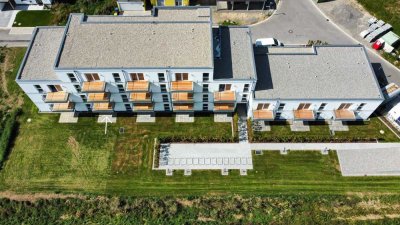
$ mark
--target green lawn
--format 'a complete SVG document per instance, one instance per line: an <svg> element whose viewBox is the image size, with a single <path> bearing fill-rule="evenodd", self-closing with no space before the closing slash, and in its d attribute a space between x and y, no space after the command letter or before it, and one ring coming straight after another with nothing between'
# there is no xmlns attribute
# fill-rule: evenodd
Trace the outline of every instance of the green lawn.
<svg viewBox="0 0 400 225"><path fill-rule="evenodd" d="M16 16L13 26L16 27L29 27L44 26L55 25L51 23L52 19L52 13L48 10L30 10L28 11L20 11Z"/></svg>
<svg viewBox="0 0 400 225"><path fill-rule="evenodd" d="M355 140L362 141L371 141L378 140L382 142L398 142L399 140L395 134L388 128L376 117L371 117L369 121L363 122L349 122L349 132L336 132L332 137L328 125L311 123L309 132L293 132L290 130L290 126L284 123L272 123L270 132L251 132L250 135L252 138L253 142L263 142L278 141L283 142L287 141L306 142L305 140L322 142L339 141L351 141ZM383 129L384 134L379 133Z"/></svg>

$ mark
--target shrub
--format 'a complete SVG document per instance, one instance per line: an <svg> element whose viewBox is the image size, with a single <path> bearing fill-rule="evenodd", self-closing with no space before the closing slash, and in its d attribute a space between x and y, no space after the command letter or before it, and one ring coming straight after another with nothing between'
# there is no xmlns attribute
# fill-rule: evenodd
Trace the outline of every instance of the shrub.
<svg viewBox="0 0 400 225"><path fill-rule="evenodd" d="M0 167L1 167L4 160L7 156L9 147L14 134L14 132L16 125L16 118L18 114L18 111L16 110L12 112L11 112L9 116L7 116L3 131L0 138Z"/></svg>

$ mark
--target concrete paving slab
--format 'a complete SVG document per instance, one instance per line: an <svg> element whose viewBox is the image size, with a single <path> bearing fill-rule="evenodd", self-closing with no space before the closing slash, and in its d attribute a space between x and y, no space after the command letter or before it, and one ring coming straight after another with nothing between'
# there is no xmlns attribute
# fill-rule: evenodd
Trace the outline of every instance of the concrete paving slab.
<svg viewBox="0 0 400 225"><path fill-rule="evenodd" d="M59 123L77 123L78 121L78 117L75 117L75 113L73 112L63 112L65 113L60 113Z"/></svg>
<svg viewBox="0 0 400 225"><path fill-rule="evenodd" d="M154 115L150 114L138 114L136 118L136 122L139 123L152 123L156 122L156 117Z"/></svg>
<svg viewBox="0 0 400 225"><path fill-rule="evenodd" d="M293 121L293 122L290 126L291 131L296 132L306 132L310 131L310 126L306 124L302 121Z"/></svg>
<svg viewBox="0 0 400 225"><path fill-rule="evenodd" d="M194 121L194 116L190 114L176 114L175 121L175 122L180 123L193 123Z"/></svg>
<svg viewBox="0 0 400 225"><path fill-rule="evenodd" d="M216 113L218 114L214 114L214 122L232 122L232 115L226 114L222 114Z"/></svg>
<svg viewBox="0 0 400 225"><path fill-rule="evenodd" d="M382 149L368 149L346 150L341 150L337 151L339 161L341 170L343 176L400 176L400 148L386 148Z"/></svg>
<svg viewBox="0 0 400 225"><path fill-rule="evenodd" d="M346 125L341 121L332 121L331 125L330 123L329 125L329 129L333 131L349 131L349 127Z"/></svg>
<svg viewBox="0 0 400 225"><path fill-rule="evenodd" d="M100 123L106 123L106 121L109 123L116 123L117 119L117 117L113 117L112 115L99 115L97 122Z"/></svg>

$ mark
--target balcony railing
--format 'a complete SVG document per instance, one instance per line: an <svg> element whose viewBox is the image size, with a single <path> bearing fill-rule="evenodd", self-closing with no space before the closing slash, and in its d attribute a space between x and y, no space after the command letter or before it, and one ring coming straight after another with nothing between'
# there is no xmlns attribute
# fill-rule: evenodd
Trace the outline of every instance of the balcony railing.
<svg viewBox="0 0 400 225"><path fill-rule="evenodd" d="M82 91L83 92L105 92L106 82L102 81L92 81L90 82L83 82Z"/></svg>
<svg viewBox="0 0 400 225"><path fill-rule="evenodd" d="M173 110L176 111L194 111L194 108L193 103L176 103L174 104L173 105Z"/></svg>
<svg viewBox="0 0 400 225"><path fill-rule="evenodd" d="M193 93L181 92L175 92L177 93L172 93L172 101L177 102L193 102Z"/></svg>
<svg viewBox="0 0 400 225"><path fill-rule="evenodd" d="M294 119L297 120L313 120L315 119L315 115L313 110L303 109L299 110L293 110Z"/></svg>
<svg viewBox="0 0 400 225"><path fill-rule="evenodd" d="M69 112L74 110L74 103L72 102L68 102L66 103L57 103L53 105L52 110L54 112Z"/></svg>
<svg viewBox="0 0 400 225"><path fill-rule="evenodd" d="M275 115L273 110L253 110L253 119L258 120L273 120L275 119Z"/></svg>
<svg viewBox="0 0 400 225"><path fill-rule="evenodd" d="M135 102L150 102L152 101L151 94L147 92L143 92L141 93L131 93L130 96L130 101Z"/></svg>
<svg viewBox="0 0 400 225"><path fill-rule="evenodd" d="M47 103L64 103L68 101L69 97L69 93L65 92L51 92L46 94L46 97L44 101Z"/></svg>
<svg viewBox="0 0 400 225"><path fill-rule="evenodd" d="M193 82L191 81L175 81L171 82L171 91L178 91L189 92L193 91Z"/></svg>
<svg viewBox="0 0 400 225"><path fill-rule="evenodd" d="M87 101L90 102L108 102L110 101L109 94L107 93L92 93L88 94L88 96Z"/></svg>
<svg viewBox="0 0 400 225"><path fill-rule="evenodd" d="M235 104L231 103L215 103L214 106L214 111L221 112L233 112L235 108Z"/></svg>
<svg viewBox="0 0 400 225"><path fill-rule="evenodd" d="M335 120L356 120L356 116L354 111L345 109L340 109L342 110L334 110Z"/></svg>
<svg viewBox="0 0 400 225"><path fill-rule="evenodd" d="M222 91L220 92L214 92L214 102L232 102L236 101L235 91Z"/></svg>
<svg viewBox="0 0 400 225"><path fill-rule="evenodd" d="M103 111L101 112L108 111L113 111L113 104L108 102L106 103L94 103L93 106L93 111Z"/></svg>
<svg viewBox="0 0 400 225"><path fill-rule="evenodd" d="M139 80L141 81L131 81L127 82L126 89L126 91L135 92L148 92L149 90L150 85L149 81Z"/></svg>
<svg viewBox="0 0 400 225"><path fill-rule="evenodd" d="M154 107L153 108L153 104L145 103L136 103L135 105L134 103L133 111L153 111Z"/></svg>

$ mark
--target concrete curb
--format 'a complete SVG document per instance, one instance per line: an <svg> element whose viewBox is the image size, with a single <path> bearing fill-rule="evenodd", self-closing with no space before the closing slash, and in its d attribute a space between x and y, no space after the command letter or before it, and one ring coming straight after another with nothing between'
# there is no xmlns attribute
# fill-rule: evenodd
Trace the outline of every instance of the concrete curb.
<svg viewBox="0 0 400 225"><path fill-rule="evenodd" d="M343 33L347 36L354 41L359 44L363 45L365 44L360 43L360 41L356 39L351 35L349 34L343 29L338 25L329 17L318 7L316 2L312 0L308 0L312 2L312 3L315 7L320 13L323 16L328 19L331 23L333 25ZM379 54L376 52L372 50L368 47L366 47L367 51L368 51L374 54L384 61L388 63L391 67L398 71L398 73L400 73L400 69L399 68L395 66L384 58Z"/></svg>

